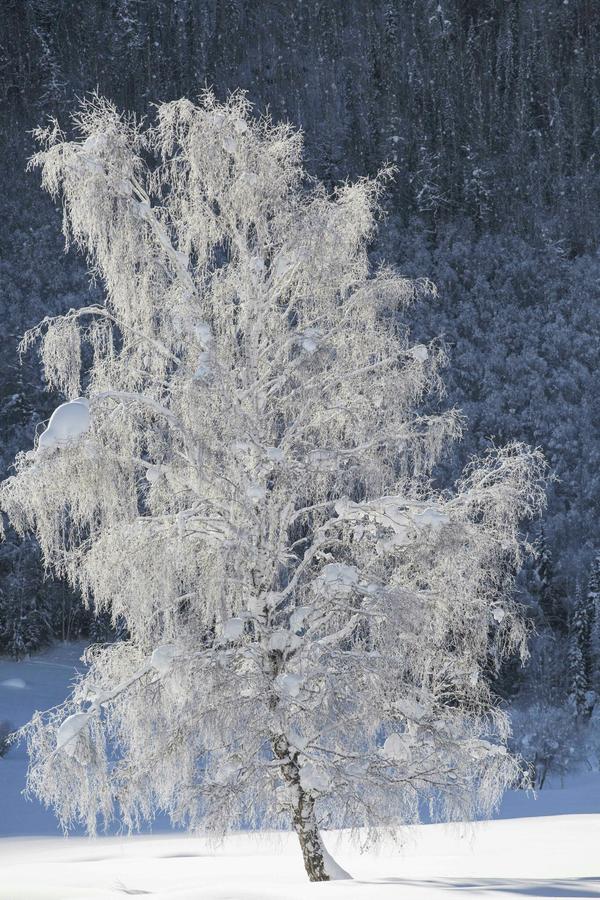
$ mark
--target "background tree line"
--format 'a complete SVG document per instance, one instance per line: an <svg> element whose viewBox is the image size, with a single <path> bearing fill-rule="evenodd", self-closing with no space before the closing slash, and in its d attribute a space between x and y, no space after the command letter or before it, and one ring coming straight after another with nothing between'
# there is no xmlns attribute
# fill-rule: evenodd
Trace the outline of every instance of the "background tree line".
<svg viewBox="0 0 600 900"><path fill-rule="evenodd" d="M151 102L194 94L213 84L220 96L241 87L258 109L304 128L308 168L328 183L377 171L386 160L397 165L380 242L375 250L410 276L429 276L438 286L438 298L421 303L409 324L418 338L443 337L450 355L445 403L457 404L469 419L465 437L439 478L451 478L474 451L515 438L542 447L555 472L544 522L530 532L542 555L523 576L521 590L537 632L528 670L508 669L498 687L505 696L553 710L571 725L586 718L582 696L600 688L577 612L579 596L587 597L589 574L597 549L600 396L597 366L600 323L598 242L600 237L600 8L589 0L142 0L3 0L0 21L0 99L3 196L0 230L0 311L5 349L0 360L1 464L5 472L17 449L31 444L34 428L53 409L54 399L44 394L33 358L19 368L16 352L18 334L45 314L67 308L89 287L80 262L63 254L58 215L24 166L33 149L30 132L49 112L64 120L76 97L95 89L127 109L143 113ZM55 598L62 589L43 581L34 546L8 538L0 560L0 645L19 654L51 637L90 629L90 620L72 597ZM586 661L577 670L577 642ZM563 712L571 699L579 713Z"/></svg>

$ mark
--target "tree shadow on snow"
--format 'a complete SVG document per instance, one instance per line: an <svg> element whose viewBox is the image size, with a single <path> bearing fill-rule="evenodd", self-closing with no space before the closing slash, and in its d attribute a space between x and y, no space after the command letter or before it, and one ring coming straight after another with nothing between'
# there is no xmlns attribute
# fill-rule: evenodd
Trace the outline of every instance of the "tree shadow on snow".
<svg viewBox="0 0 600 900"><path fill-rule="evenodd" d="M560 898L600 898L600 876L552 879L534 879L508 878L492 879L480 878L453 880L449 879L431 880L417 880L397 878L381 879L376 882L380 884L394 884L435 889L485 891L491 893L495 892L527 897Z"/></svg>

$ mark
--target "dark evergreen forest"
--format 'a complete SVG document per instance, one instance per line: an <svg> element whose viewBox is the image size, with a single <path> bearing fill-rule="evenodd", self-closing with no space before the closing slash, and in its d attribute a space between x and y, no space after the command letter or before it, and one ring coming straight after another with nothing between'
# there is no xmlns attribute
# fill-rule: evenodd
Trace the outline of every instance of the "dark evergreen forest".
<svg viewBox="0 0 600 900"><path fill-rule="evenodd" d="M438 295L422 300L409 324L418 338L442 337L449 355L444 403L461 407L467 419L465 436L439 479L451 480L471 454L517 438L542 448L554 472L544 520L530 530L539 554L522 575L520 590L534 630L530 665L509 667L497 680L498 693L515 703L516 744L536 764L537 776L569 765L579 743L570 740L590 720L600 685L600 571L598 563L600 385L597 364L600 341L600 6L592 0L83 0L0 0L0 99L1 133L0 309L4 349L0 362L0 468L6 474L16 451L31 445L36 425L46 418L57 400L45 393L35 360L17 358L18 335L44 315L80 304L80 295L90 290L82 261L63 252L59 214L25 166L34 148L31 130L51 114L65 124L76 99L95 89L128 110L146 115L155 101L195 95L210 85L221 98L243 88L258 110L303 127L309 169L328 183L376 172L386 161L397 166L375 255L383 256L407 275L431 278ZM44 579L34 545L9 535L0 548L0 649L20 656L51 639L104 630L62 586Z"/></svg>

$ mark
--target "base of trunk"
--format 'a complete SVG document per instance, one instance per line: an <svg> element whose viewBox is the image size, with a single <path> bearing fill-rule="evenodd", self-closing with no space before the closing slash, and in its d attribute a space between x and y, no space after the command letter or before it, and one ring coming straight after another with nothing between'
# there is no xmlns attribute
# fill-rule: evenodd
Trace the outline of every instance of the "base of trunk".
<svg viewBox="0 0 600 900"><path fill-rule="evenodd" d="M291 789L291 806L293 827L299 839L306 872L311 882L319 882L332 880L351 879L350 875L338 865L329 854L320 837L315 812L315 800L313 795L302 787L297 753L292 750L286 736L280 735L272 739L272 747L275 758L281 760L281 770L285 781Z"/></svg>
<svg viewBox="0 0 600 900"><path fill-rule="evenodd" d="M320 836L314 813L314 805L312 799L305 794L301 794L300 802L294 811L294 828L298 836L303 856L305 868L310 881L315 882L346 879L351 879L350 875L337 864L327 851Z"/></svg>
<svg viewBox="0 0 600 900"><path fill-rule="evenodd" d="M317 828L307 827L307 823L303 823L300 827L295 828L298 836L303 856L305 868L310 881L314 882L327 881L331 879L327 869L324 848L319 834Z"/></svg>

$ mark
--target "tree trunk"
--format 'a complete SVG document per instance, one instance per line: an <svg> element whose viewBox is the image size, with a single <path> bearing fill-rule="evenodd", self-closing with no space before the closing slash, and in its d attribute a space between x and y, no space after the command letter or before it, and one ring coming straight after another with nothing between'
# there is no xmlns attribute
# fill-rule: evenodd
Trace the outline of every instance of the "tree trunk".
<svg viewBox="0 0 600 900"><path fill-rule="evenodd" d="M319 833L314 812L314 802L311 797L304 792L298 782L297 789L298 802L293 805L293 826L298 836L303 856L305 868L310 881L314 882L331 880L326 868L326 862L324 848Z"/></svg>
<svg viewBox="0 0 600 900"><path fill-rule="evenodd" d="M332 877L349 877L331 858L327 852L321 839L316 821L313 797L302 788L297 757L285 736L281 735L273 739L272 746L275 757L281 761L281 768L283 776L290 789L292 796L292 824L299 839L306 871L310 881L314 882L331 880Z"/></svg>

